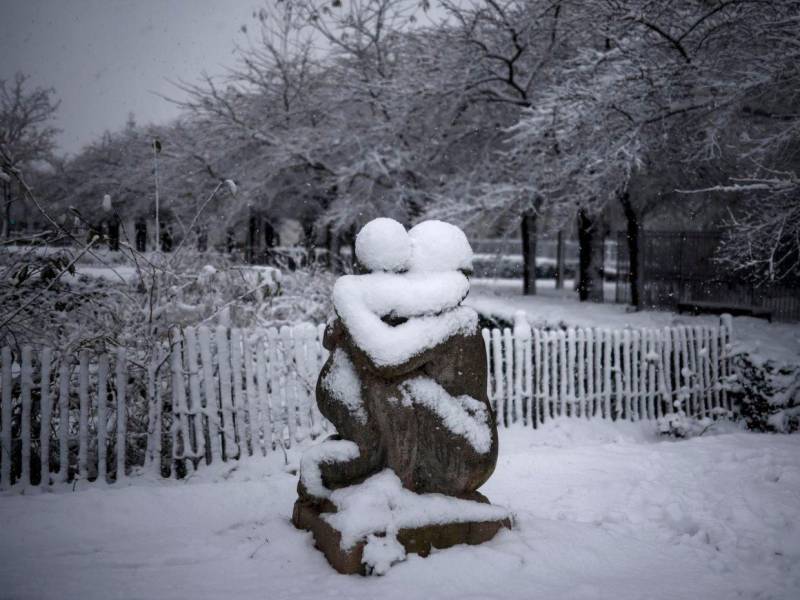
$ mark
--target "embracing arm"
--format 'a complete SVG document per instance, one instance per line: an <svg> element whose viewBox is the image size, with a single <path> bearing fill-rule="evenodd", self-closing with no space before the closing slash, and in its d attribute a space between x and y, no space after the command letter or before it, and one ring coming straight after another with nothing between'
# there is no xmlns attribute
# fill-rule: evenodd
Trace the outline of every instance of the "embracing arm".
<svg viewBox="0 0 800 600"><path fill-rule="evenodd" d="M436 344L412 355L403 362L396 364L384 364L377 362L366 352L358 347L340 323L340 330L351 354L356 360L357 364L364 365L375 374L384 379L393 379L400 378L423 367L443 352L447 352L447 347L455 343L456 338L460 338L457 332Z"/></svg>
<svg viewBox="0 0 800 600"><path fill-rule="evenodd" d="M346 336L346 332L343 325L338 317L335 317L327 322L322 342L324 348L330 352L332 352L336 346L342 343Z"/></svg>

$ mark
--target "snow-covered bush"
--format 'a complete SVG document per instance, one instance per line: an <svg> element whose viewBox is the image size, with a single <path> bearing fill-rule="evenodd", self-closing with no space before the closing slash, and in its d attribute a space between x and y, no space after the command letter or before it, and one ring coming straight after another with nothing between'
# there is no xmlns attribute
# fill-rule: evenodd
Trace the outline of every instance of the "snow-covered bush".
<svg viewBox="0 0 800 600"><path fill-rule="evenodd" d="M763 432L791 433L800 429L800 366L778 363L742 348L735 349L731 357L733 372L723 384L733 405L733 412L720 408L714 409L710 415L690 414L687 405L687 397L679 397L675 402L675 411L657 420L660 435L675 438L687 438L701 435L720 422L736 421L749 430Z"/></svg>
<svg viewBox="0 0 800 600"><path fill-rule="evenodd" d="M84 282L78 272L73 258L68 251L57 249L45 254L30 250L23 252L5 250L0 253L0 344L18 348L25 344L40 345L70 344L86 326L91 325L92 333L103 332L105 327L104 308L116 303L105 280L88 279Z"/></svg>
<svg viewBox="0 0 800 600"><path fill-rule="evenodd" d="M735 413L720 406L712 409L707 413L698 407L693 412L689 406L690 394L686 388L680 388L673 403L673 410L657 420L657 427L660 435L676 439L684 439L700 436L722 422L729 423L735 419Z"/></svg>
<svg viewBox="0 0 800 600"><path fill-rule="evenodd" d="M18 348L25 344L74 350L83 347L105 348L122 345L143 359L165 341L171 328L197 325L243 327L266 327L303 322L324 322L331 313L330 298L334 275L314 265L283 272L272 267L244 265L224 254L184 252L177 256L168 254L129 255L127 262L119 256L102 255L103 262L73 261L68 248L43 255L27 253L22 260L12 252L0 252L0 292L4 301L0 311L0 342Z"/></svg>
<svg viewBox="0 0 800 600"><path fill-rule="evenodd" d="M521 278L523 274L523 259L521 255L495 254L476 254L473 259L473 273L475 277L486 278L505 278L510 279ZM557 277L557 265L555 260L544 257L536 257L536 279L553 279ZM567 280L575 277L576 269L576 264L570 261L564 264L564 275Z"/></svg>
<svg viewBox="0 0 800 600"><path fill-rule="evenodd" d="M131 436L128 448L128 464L143 464L149 411L146 369L154 357L164 356L172 328L202 325L250 328L309 322L325 322L331 312L330 299L334 275L312 265L284 273L273 267L245 265L224 254L188 252L124 256L124 252L106 253L85 260L72 248L50 248L45 252L0 250L0 346L9 345L17 362L23 345L53 348L56 360L62 356L76 357L81 349L88 349L93 357L98 353L113 353L118 346L126 348L129 371L127 386L127 427ZM170 395L164 395L165 430L170 430ZM78 372L75 360L70 365L71 389L78 389ZM18 432L21 415L18 405L12 417L13 429ZM89 448L90 464L96 464L95 449ZM163 452L171 452L170 440L164 439ZM39 464L36 444L32 449L35 465ZM51 447L52 460L57 464L57 448ZM19 373L15 374L11 385L19 387ZM157 361L161 369L169 369L169 362ZM77 445L68 451L77 457ZM114 381L108 389L114 393Z"/></svg>
<svg viewBox="0 0 800 600"><path fill-rule="evenodd" d="M337 276L329 271L312 264L307 267L297 269L293 271L283 272L277 288L261 303L250 325L266 327L304 322L319 323L326 322L333 312L331 301L333 284Z"/></svg>
<svg viewBox="0 0 800 600"><path fill-rule="evenodd" d="M757 354L742 351L735 354L732 358L735 374L729 379L729 393L739 407L739 415L749 429L764 432L794 432L800 428L800 367L792 365L779 365L773 360L764 358Z"/></svg>
<svg viewBox="0 0 800 600"><path fill-rule="evenodd" d="M480 278L498 278L505 279L522 278L523 268L522 256L516 255L476 254L473 260L473 276Z"/></svg>

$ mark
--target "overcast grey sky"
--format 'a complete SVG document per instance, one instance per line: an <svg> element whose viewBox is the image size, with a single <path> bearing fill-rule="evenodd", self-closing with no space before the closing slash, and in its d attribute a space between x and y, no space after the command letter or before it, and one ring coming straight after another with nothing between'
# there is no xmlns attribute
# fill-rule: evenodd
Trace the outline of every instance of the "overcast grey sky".
<svg viewBox="0 0 800 600"><path fill-rule="evenodd" d="M177 108L155 94L175 95L179 93L167 80L183 79L193 81L204 70L217 75L236 62L233 53L236 41L243 43L247 40L238 30L242 24L252 25L252 11L268 0L4 0L0 13L0 78L10 78L17 69L31 75L33 84L54 87L61 102L56 125L63 130L58 140L62 151L72 153L107 129L117 129L123 126L129 112L133 112L140 123L162 122L177 114Z"/></svg>

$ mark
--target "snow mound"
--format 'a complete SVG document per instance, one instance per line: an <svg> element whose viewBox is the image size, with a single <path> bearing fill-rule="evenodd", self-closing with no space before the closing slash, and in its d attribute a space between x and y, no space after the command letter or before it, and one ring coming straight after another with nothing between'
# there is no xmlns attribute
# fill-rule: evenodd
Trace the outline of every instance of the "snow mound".
<svg viewBox="0 0 800 600"><path fill-rule="evenodd" d="M532 336L532 332L530 324L524 311L519 310L514 313L514 319L513 332L514 338L522 341L526 340L530 340Z"/></svg>
<svg viewBox="0 0 800 600"><path fill-rule="evenodd" d="M402 224L392 219L382 217L373 220L364 225L356 236L355 247L356 256L360 264L371 271L384 271L397 272L407 270L412 252L412 246L411 239Z"/></svg>
<svg viewBox="0 0 800 600"><path fill-rule="evenodd" d="M378 536L370 534L364 547L362 557L362 562L368 566L368 571L374 575L384 575L392 565L405 559L406 555L405 549L397 539L396 534L392 535Z"/></svg>
<svg viewBox="0 0 800 600"><path fill-rule="evenodd" d="M439 416L445 427L454 434L464 437L477 452L485 454L491 450L492 439L488 413L485 404L467 395L453 397L441 386L432 379L425 377L417 377L403 383L400 390L403 395L403 402L409 402L424 406Z"/></svg>
<svg viewBox="0 0 800 600"><path fill-rule="evenodd" d="M468 281L461 273L451 272L429 277L419 274L400 275L383 273L340 277L334 286L333 301L336 312L356 344L378 366L398 365L460 333L470 335L477 330L477 312L459 305L470 289ZM414 317L393 327L381 320L383 316Z"/></svg>
<svg viewBox="0 0 800 600"><path fill-rule="evenodd" d="M230 600L251 599L256 595L296 600L332 598L365 600L568 599L599 600L756 599L800 599L800 435L736 433L676 441L659 441L655 430L638 443L644 423L562 418L561 429L574 428L571 444L565 435L558 446L536 444L543 430L519 427L500 430L500 458L495 472L480 491L515 513L516 528L478 546L461 545L395 566L384 576L368 579L340 575L327 566L307 534L299 534L287 518L296 499L296 476L288 472L281 450L247 460L205 464L184 481L131 476L123 487L100 487L82 478L76 485L58 484L47 493L3 495L0 499L0 596L11 598L106 600L109 596L171 600L223 598ZM629 442L599 443L604 433L587 442L591 427L605 427L618 429ZM291 468L304 444L287 447Z"/></svg>
<svg viewBox="0 0 800 600"><path fill-rule="evenodd" d="M473 251L465 235L461 229L451 224L437 220L430 220L419 223L407 233L412 242L412 250L409 270L415 271L444 272L442 271L472 270Z"/></svg>
<svg viewBox="0 0 800 600"><path fill-rule="evenodd" d="M328 498L332 492L324 485L319 465L323 463L344 462L358 458L360 453L357 445L353 442L345 440L328 440L310 448L303 453L300 465L300 479L309 494L318 498Z"/></svg>
<svg viewBox="0 0 800 600"><path fill-rule="evenodd" d="M510 517L509 511L501 507L457 498L440 494L417 494L402 487L401 481L391 469L386 469L361 483L332 491L330 498L338 512L322 516L326 521L341 533L341 547L346 550L369 535L382 534L393 536L401 529L423 527L437 524L503 520Z"/></svg>
<svg viewBox="0 0 800 600"><path fill-rule="evenodd" d="M599 418L587 419L568 417L559 417L540 423L532 436L527 428L515 426L503 431L503 445L504 453L530 452L543 447L557 448L576 447L592 447L604 445L651 444L663 441L658 432L658 424L654 421L644 420L631 422L622 420L614 421Z"/></svg>

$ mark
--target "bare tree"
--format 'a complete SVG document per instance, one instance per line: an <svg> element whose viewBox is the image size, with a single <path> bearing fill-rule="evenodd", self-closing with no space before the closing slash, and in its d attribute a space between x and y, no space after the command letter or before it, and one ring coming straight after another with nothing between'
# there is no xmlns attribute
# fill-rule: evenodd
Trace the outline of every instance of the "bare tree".
<svg viewBox="0 0 800 600"><path fill-rule="evenodd" d="M240 182L241 197L262 205L271 203L278 194L274 179L277 173L302 167L325 173L329 170L316 150L316 143L322 136L318 131L328 111L318 91L326 80L314 54L312 38L294 3L286 0L254 13L258 29L250 44L239 48L239 64L220 80L204 75L201 84L177 84L189 97L177 102L187 112L184 130L192 139L185 149L189 158L213 176L224 170L227 176ZM269 198L265 198L265 190L269 190Z"/></svg>
<svg viewBox="0 0 800 600"><path fill-rule="evenodd" d="M29 167L33 163L51 158L55 145L55 137L59 131L51 123L60 103L54 99L55 91L51 88L36 87L30 90L27 76L18 71L12 81L0 80L0 148L6 158L4 169L21 169ZM3 193L3 223L1 237L8 238L10 231L11 205L14 200L12 192L12 179L9 173L1 174Z"/></svg>
<svg viewBox="0 0 800 600"><path fill-rule="evenodd" d="M516 126L535 110L545 93L557 78L559 68L582 41L577 35L586 34L575 27L574 20L587 11L580 4L564 0L521 0L454 2L443 0L442 4L450 17L441 25L458 45L466 60L460 81L462 116L479 115L470 125L480 131L486 144L480 161L471 162L469 176L455 182L464 188L452 200L445 199L433 209L432 214L443 214L467 224L474 219L485 223L491 218L491 227L506 231L522 227L524 268L526 293L535 291L535 262L536 216L557 203L543 185L539 164L516 155L520 140Z"/></svg>

